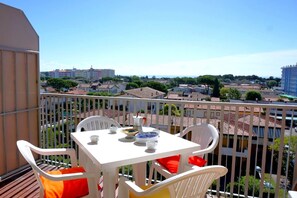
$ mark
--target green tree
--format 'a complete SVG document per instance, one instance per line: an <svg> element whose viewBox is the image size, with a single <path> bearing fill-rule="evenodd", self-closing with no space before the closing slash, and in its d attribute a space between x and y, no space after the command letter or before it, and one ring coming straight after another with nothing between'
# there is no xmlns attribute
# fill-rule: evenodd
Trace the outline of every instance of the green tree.
<svg viewBox="0 0 297 198"><path fill-rule="evenodd" d="M111 77L102 77L101 81L104 82L112 81L114 79Z"/></svg>
<svg viewBox="0 0 297 198"><path fill-rule="evenodd" d="M247 100L251 100L256 101L256 100L260 101L262 100L262 96L260 92L252 90L250 91L248 91L245 96L246 101Z"/></svg>
<svg viewBox="0 0 297 198"><path fill-rule="evenodd" d="M278 82L275 80L268 80L266 83L269 88L270 88L274 87L278 85Z"/></svg>
<svg viewBox="0 0 297 198"><path fill-rule="evenodd" d="M223 99L237 99L237 100L241 98L241 94L239 90L235 88L224 88L224 87L220 89L220 98Z"/></svg>
<svg viewBox="0 0 297 198"><path fill-rule="evenodd" d="M226 88L224 87L220 89L220 99L224 99L222 100L228 99L229 95L230 88Z"/></svg>
<svg viewBox="0 0 297 198"><path fill-rule="evenodd" d="M248 195L252 196L259 196L260 188L260 183L261 183L260 179L255 178L254 176L250 175L248 181ZM244 192L246 184L246 176L241 176L237 182L234 182L234 192L239 192L240 194L244 194ZM267 193L271 194L269 195L271 196L275 194L275 190L273 187L272 189L268 188L264 188L263 193L264 191L263 197L266 197ZM271 179L265 175L264 177L265 181L270 182L268 183L273 183ZM282 189L279 190L280 195L283 195L284 193ZM227 185L227 190L230 190L230 184Z"/></svg>
<svg viewBox="0 0 297 198"><path fill-rule="evenodd" d="M229 80L234 80L234 78L233 74L226 74L222 76L222 78L224 81Z"/></svg>
<svg viewBox="0 0 297 198"><path fill-rule="evenodd" d="M70 87L74 87L78 85L79 84L75 82L70 80L64 80L60 78L52 78L47 80L47 85L51 86L57 90L61 90L63 88L69 89Z"/></svg>
<svg viewBox="0 0 297 198"><path fill-rule="evenodd" d="M286 174L287 161L288 163L289 161L288 167L289 171L288 172L288 179L292 181L294 169L294 165L293 160L295 156L295 154L297 150L297 136L285 136L284 139L284 145L282 163L282 173L285 174ZM276 138L273 143L269 146L269 150L274 150L274 158L276 161L277 163L281 142L280 138Z"/></svg>
<svg viewBox="0 0 297 198"><path fill-rule="evenodd" d="M163 84L159 82L153 81L151 81L147 83L147 86L151 88L155 89L159 91L167 93L167 89L166 85Z"/></svg>
<svg viewBox="0 0 297 198"><path fill-rule="evenodd" d="M129 82L131 83L127 83L126 88L126 90L132 89L139 88L139 85L133 82Z"/></svg>
<svg viewBox="0 0 297 198"><path fill-rule="evenodd" d="M129 82L134 83L138 85L138 87L141 87L143 83L144 82L140 79L141 78L135 75L134 75L130 77Z"/></svg>
<svg viewBox="0 0 297 198"><path fill-rule="evenodd" d="M171 115L178 116L180 116L180 112L176 106L177 105L172 104L170 105L171 107ZM163 109L160 110L160 114L168 115L169 109L169 104L165 104L163 108Z"/></svg>
<svg viewBox="0 0 297 198"><path fill-rule="evenodd" d="M239 90L235 88L230 88L229 93L229 98L232 99L240 99L241 98L241 94Z"/></svg>
<svg viewBox="0 0 297 198"><path fill-rule="evenodd" d="M212 96L215 97L220 97L220 89L219 88L220 84L217 78L215 78L214 83L213 93Z"/></svg>
<svg viewBox="0 0 297 198"><path fill-rule="evenodd" d="M214 76L209 75L205 75L203 76L199 76L197 79L198 84L201 84L214 85L215 78L214 77Z"/></svg>

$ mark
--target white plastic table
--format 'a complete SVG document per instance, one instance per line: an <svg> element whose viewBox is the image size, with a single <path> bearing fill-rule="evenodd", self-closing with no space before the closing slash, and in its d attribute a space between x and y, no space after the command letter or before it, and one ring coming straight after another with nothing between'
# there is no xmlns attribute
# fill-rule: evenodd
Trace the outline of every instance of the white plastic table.
<svg viewBox="0 0 297 198"><path fill-rule="evenodd" d="M135 181L137 185L144 185L146 177L146 162L152 160L179 154L181 154L181 159L180 163L183 164L187 163L187 156L182 154L189 154L200 149L200 145L178 137L162 131L160 131L157 148L155 151L148 150L144 144L140 144L130 140L126 139L126 136L119 128L116 134L111 134L109 130L103 130L80 132L71 133L71 137L79 147L80 152L84 152L91 160L86 160L85 165L87 169L95 165L94 169L100 169L103 173L103 196L108 198L115 197L115 185L117 174L117 168L126 165L133 165L133 172ZM90 141L90 136L95 134L99 136L98 144L92 144ZM143 127L144 132L153 130L153 128L147 127ZM179 172L183 171L181 164Z"/></svg>
<svg viewBox="0 0 297 198"><path fill-rule="evenodd" d="M297 198L297 191L289 191L288 194L289 194L289 198Z"/></svg>

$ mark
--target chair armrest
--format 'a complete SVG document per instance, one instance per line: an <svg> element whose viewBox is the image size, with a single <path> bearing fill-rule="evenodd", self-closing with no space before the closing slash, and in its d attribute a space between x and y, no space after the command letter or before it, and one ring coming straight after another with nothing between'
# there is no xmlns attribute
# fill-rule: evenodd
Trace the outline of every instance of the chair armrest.
<svg viewBox="0 0 297 198"><path fill-rule="evenodd" d="M219 139L220 138L214 138L211 144L211 146L210 144L207 148L193 152L192 154L198 156L203 156L205 154L212 152L214 149L215 151L216 146L218 145Z"/></svg>
<svg viewBox="0 0 297 198"><path fill-rule="evenodd" d="M63 148L47 149L38 148L38 147L32 145L31 147L32 151L40 155L69 155L70 157L72 167L75 166L77 166L77 159L75 150L71 148Z"/></svg>
<svg viewBox="0 0 297 198"><path fill-rule="evenodd" d="M75 173L71 173L59 175L52 175L48 173L42 171L38 173L40 174L40 175L50 180L58 181L65 180L79 179L86 178L98 178L98 174L94 173L87 172Z"/></svg>
<svg viewBox="0 0 297 198"><path fill-rule="evenodd" d="M202 149L204 150L200 150L198 151L192 152L192 154L188 156L202 156L212 151L210 150L212 149Z"/></svg>

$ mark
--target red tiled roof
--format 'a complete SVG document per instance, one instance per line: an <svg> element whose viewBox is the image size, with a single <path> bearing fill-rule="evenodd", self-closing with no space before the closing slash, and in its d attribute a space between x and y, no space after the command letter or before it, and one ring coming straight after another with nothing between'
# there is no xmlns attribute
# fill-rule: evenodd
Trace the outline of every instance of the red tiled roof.
<svg viewBox="0 0 297 198"><path fill-rule="evenodd" d="M85 95L88 93L86 91L78 89L74 89L76 90L72 90L65 93L67 94L80 95Z"/></svg>
<svg viewBox="0 0 297 198"><path fill-rule="evenodd" d="M131 96L133 96L139 98L158 98L160 96L165 95L165 93L151 88L149 87L144 87L135 89L128 90L124 90L126 96L127 94Z"/></svg>

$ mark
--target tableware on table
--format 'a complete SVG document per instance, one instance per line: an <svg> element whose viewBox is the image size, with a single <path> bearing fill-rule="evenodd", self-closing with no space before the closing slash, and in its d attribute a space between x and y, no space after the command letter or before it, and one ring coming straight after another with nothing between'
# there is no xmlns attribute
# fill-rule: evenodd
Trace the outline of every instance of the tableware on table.
<svg viewBox="0 0 297 198"><path fill-rule="evenodd" d="M142 129L142 127L146 122L146 118L144 117L140 116L136 115L138 116L133 116L133 128L138 131L140 132L144 131Z"/></svg>
<svg viewBox="0 0 297 198"><path fill-rule="evenodd" d="M97 143L99 140L99 136L97 135L91 135L90 137L91 143L97 144Z"/></svg>
<svg viewBox="0 0 297 198"><path fill-rule="evenodd" d="M137 129L131 128L126 128L121 131L126 134L126 138L129 139L131 139L135 137L135 135L140 131L135 130Z"/></svg>
<svg viewBox="0 0 297 198"><path fill-rule="evenodd" d="M111 128L110 126L110 133L116 133L118 128L116 126L112 126Z"/></svg>
<svg viewBox="0 0 297 198"><path fill-rule="evenodd" d="M147 149L151 150L155 150L157 146L158 142L157 141L153 141L149 140L146 142L146 145Z"/></svg>
<svg viewBox="0 0 297 198"><path fill-rule="evenodd" d="M144 132L136 134L136 139L135 141L139 143L146 143L148 141L157 141L159 136L160 135L156 132Z"/></svg>

